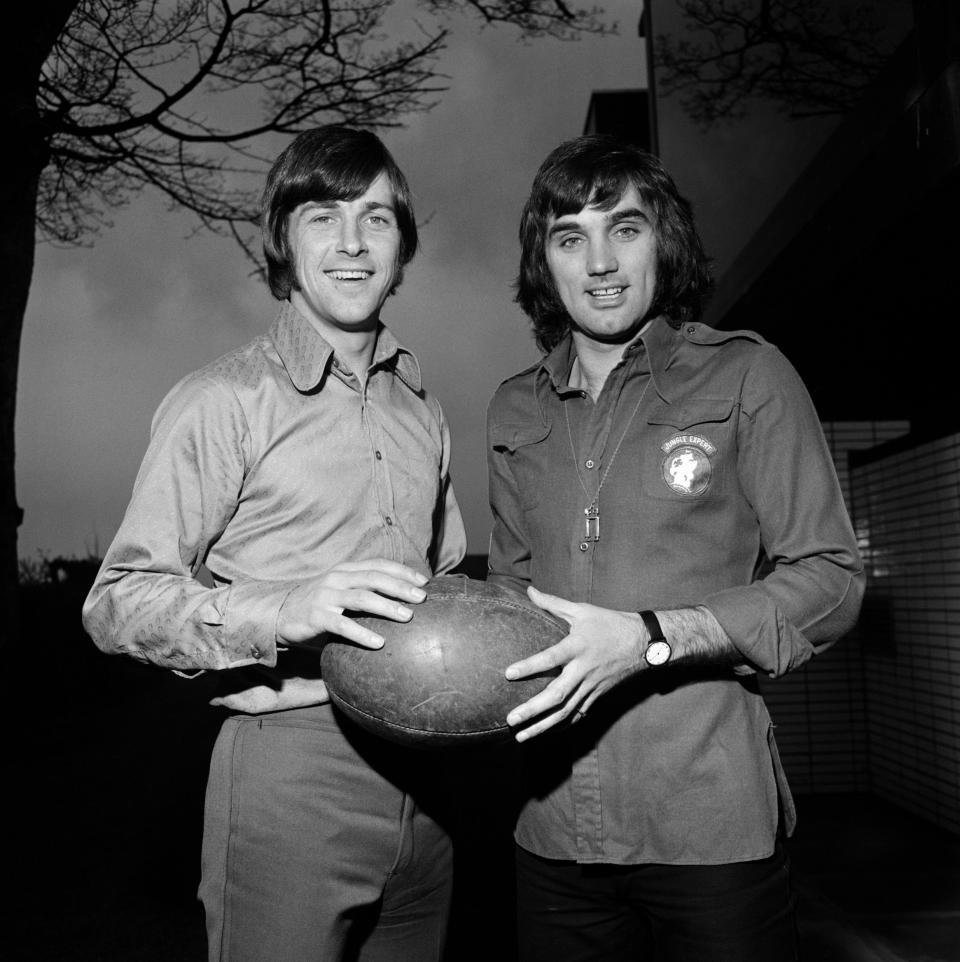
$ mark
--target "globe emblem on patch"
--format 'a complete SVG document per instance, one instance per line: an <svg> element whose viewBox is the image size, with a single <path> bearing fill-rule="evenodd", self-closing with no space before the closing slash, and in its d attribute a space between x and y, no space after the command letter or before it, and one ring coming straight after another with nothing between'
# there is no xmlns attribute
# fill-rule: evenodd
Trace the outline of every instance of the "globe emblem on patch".
<svg viewBox="0 0 960 962"><path fill-rule="evenodd" d="M685 496L696 496L701 494L708 488L712 474L712 467L708 457L700 448L690 445L686 445L673 449L662 461L662 473L664 481L673 491Z"/></svg>

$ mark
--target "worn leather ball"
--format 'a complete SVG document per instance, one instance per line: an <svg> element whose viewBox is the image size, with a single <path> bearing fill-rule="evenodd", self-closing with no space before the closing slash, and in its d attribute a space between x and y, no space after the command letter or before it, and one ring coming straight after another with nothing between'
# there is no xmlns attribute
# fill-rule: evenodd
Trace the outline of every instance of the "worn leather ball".
<svg viewBox="0 0 960 962"><path fill-rule="evenodd" d="M360 726L380 736L406 745L428 748L487 743L510 738L505 719L509 711L546 687L552 673L511 682L504 677L505 667L560 641L568 632L565 623L533 605L525 596L466 576L435 576L425 587L427 599L413 607L413 618L405 624L369 615L356 620L385 637L384 647L374 651L343 641L330 641L321 654L322 674L333 703Z"/></svg>

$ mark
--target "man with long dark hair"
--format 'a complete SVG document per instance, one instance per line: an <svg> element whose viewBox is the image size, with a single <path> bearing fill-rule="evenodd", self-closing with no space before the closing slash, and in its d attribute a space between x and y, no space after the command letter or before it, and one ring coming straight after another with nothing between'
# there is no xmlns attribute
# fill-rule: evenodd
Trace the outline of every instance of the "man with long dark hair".
<svg viewBox="0 0 960 962"><path fill-rule="evenodd" d="M85 626L100 648L171 668L220 671L225 691L214 701L230 710L214 748L206 797L201 894L206 913L210 959L219 962L295 962L354 959L388 962L441 959L451 892L451 845L436 813L432 774L423 758L348 729L332 709L319 670L319 653L328 632L375 649L384 640L352 618L358 611L405 622L431 573L452 569L465 553L464 528L448 477L450 438L439 404L422 388L419 364L380 322L380 310L418 246L408 183L381 141L369 132L332 125L299 135L281 154L269 173L263 200L263 235L271 292L282 304L269 332L182 380L161 403L129 508L84 608Z"/></svg>
<svg viewBox="0 0 960 962"><path fill-rule="evenodd" d="M794 810L756 675L777 676L800 666L852 627L864 588L860 559L823 434L807 393L787 359L754 332L712 330L699 319L711 279L690 208L656 158L627 144L585 136L557 147L540 168L522 216L518 302L531 319L543 359L499 386L488 413L490 496L494 519L489 563L491 580L516 588L569 624L569 635L556 646L507 668L508 679L553 672L547 688L507 716L524 748L525 795L516 832L520 945L522 962L647 959L640 947L656 941L664 958L702 962L779 962L796 957L793 905L782 838L794 828Z"/></svg>

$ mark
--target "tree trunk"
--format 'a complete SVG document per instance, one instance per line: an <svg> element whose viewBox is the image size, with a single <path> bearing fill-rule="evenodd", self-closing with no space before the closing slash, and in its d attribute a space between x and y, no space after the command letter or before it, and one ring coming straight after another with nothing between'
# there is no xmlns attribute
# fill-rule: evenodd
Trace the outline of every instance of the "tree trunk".
<svg viewBox="0 0 960 962"><path fill-rule="evenodd" d="M36 108L40 69L78 0L46 0L42 3L19 5L9 13L8 24L14 40L0 64L0 126L8 146L5 161L6 174L0 180L0 210L4 211L0 228L0 262L3 271L0 286L0 620L0 651L20 643L18 588L18 530L23 514L16 497L15 452L15 419L21 333L33 272L36 236L36 210L39 178L49 158L48 133Z"/></svg>
<svg viewBox="0 0 960 962"><path fill-rule="evenodd" d="M18 564L17 541L22 512L17 502L15 476L15 415L21 333L34 262L35 230L35 210L38 174L10 169L15 149L8 154L7 174L0 189L0 207L4 212L4 225L0 235L0 261L3 272L0 288L0 587L6 644L19 637L19 613L17 601Z"/></svg>
<svg viewBox="0 0 960 962"><path fill-rule="evenodd" d="M7 173L0 182L0 210L4 211L3 227L0 231L0 262L3 271L0 286L0 590L4 627L4 645L14 643L19 637L19 613L17 601L18 564L17 541L22 512L17 502L15 476L15 415L21 333L34 264L36 200L39 173L35 164L25 163L32 151L23 151L23 142L11 137L12 148L7 154ZM10 130L10 125L0 116L3 129Z"/></svg>

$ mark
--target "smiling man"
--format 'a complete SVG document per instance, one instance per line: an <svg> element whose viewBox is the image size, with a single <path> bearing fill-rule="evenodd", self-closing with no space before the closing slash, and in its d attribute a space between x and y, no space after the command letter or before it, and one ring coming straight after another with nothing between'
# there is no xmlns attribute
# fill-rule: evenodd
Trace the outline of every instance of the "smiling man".
<svg viewBox="0 0 960 962"><path fill-rule="evenodd" d="M297 962L362 958L376 962L441 959L451 892L451 842L437 819L436 783L425 759L353 731L332 712L319 668L319 655L328 632L376 649L384 640L353 620L357 612L408 621L430 574L452 569L466 550L463 525L448 476L450 440L440 406L422 387L419 365L380 322L380 310L417 249L417 234L407 181L380 140L368 132L333 126L299 135L278 158L268 176L263 202L263 239L271 292L282 304L269 332L184 379L162 402L128 510L84 607L84 625L100 648L178 670L216 670L224 689L214 702L228 709L211 761L205 812L201 897L205 907L210 959L219 962Z"/></svg>
<svg viewBox="0 0 960 962"><path fill-rule="evenodd" d="M794 808L755 675L777 676L800 666L851 628L857 616L864 583L857 548L816 413L795 371L777 350L751 331L714 331L699 320L710 277L690 208L655 157L614 140L586 136L557 147L538 171L522 217L518 302L531 319L543 359L501 385L487 412L492 530L489 579L521 591L569 624L569 635L550 649L507 668L510 680L548 671L556 676L544 690L507 716L524 746L525 796L516 834L521 962L622 962L658 958L691 962L779 962L796 959L793 904L782 840L794 827Z"/></svg>

